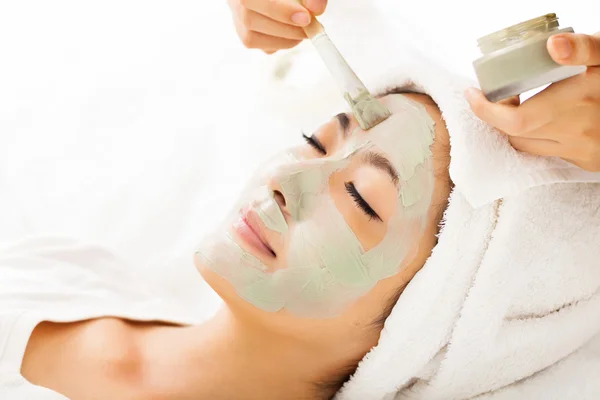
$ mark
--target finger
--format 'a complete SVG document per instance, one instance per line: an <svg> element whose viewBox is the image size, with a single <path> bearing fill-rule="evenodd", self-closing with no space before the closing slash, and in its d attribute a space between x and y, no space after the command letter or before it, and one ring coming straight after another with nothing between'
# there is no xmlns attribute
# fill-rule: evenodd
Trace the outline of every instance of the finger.
<svg viewBox="0 0 600 400"><path fill-rule="evenodd" d="M568 162L574 165L578 165L578 162L572 159L565 157L561 157L563 160Z"/></svg>
<svg viewBox="0 0 600 400"><path fill-rule="evenodd" d="M295 40L302 40L306 38L306 34L302 28L279 22L250 10L246 10L243 16L243 20L242 22L248 30L261 33L272 36Z"/></svg>
<svg viewBox="0 0 600 400"><path fill-rule="evenodd" d="M597 110L597 105L592 103L588 103L577 108L570 116L566 116L558 121L550 128L562 131L563 137L561 141L566 150L561 152L562 158L589 171L598 171L600 168L600 114Z"/></svg>
<svg viewBox="0 0 600 400"><path fill-rule="evenodd" d="M521 136L512 136L508 134L509 138L529 139L536 140L548 140L565 145L572 143L576 134L580 128L578 125L576 120L566 117L561 117L561 118L544 125L528 133L527 137Z"/></svg>
<svg viewBox="0 0 600 400"><path fill-rule="evenodd" d="M323 14L327 6L328 1L326 0L304 0L304 4L309 11L313 14L317 16Z"/></svg>
<svg viewBox="0 0 600 400"><path fill-rule="evenodd" d="M564 160L574 165L586 170L590 172L600 172L600 162L596 161L588 162L577 160L572 159L564 157L560 157Z"/></svg>
<svg viewBox="0 0 600 400"><path fill-rule="evenodd" d="M598 153L594 159L590 159L586 160L576 159L565 157L560 157L564 160L572 164L577 166L590 172L600 172L600 153Z"/></svg>
<svg viewBox="0 0 600 400"><path fill-rule="evenodd" d="M308 11L299 3L293 0L239 0L242 6L279 22L296 25L297 26L308 26L311 21L311 17Z"/></svg>
<svg viewBox="0 0 600 400"><path fill-rule="evenodd" d="M600 66L600 32L594 35L576 34L572 33L560 34L551 36L547 42L547 48L550 54L555 61L560 64L573 65Z"/></svg>
<svg viewBox="0 0 600 400"><path fill-rule="evenodd" d="M596 105L592 103L578 106L540 129L544 131L543 135L551 138L558 145L550 145L546 147L543 155L557 156L571 163L589 171L598 171L600 167L600 130L600 113L597 114ZM542 150L536 149L532 150L524 147L534 145L530 143L523 144L525 140L534 140L525 138L509 137L515 148L530 152L542 153ZM542 134L534 133L534 135L542 136Z"/></svg>
<svg viewBox="0 0 600 400"><path fill-rule="evenodd" d="M473 88L465 90L465 96L469 103L472 110L477 117L500 130L510 135L517 136L524 136L528 132L538 128L544 125L550 121L551 115L538 105L538 106L527 101L521 105L514 104L509 101L504 103L493 103L486 99L481 91Z"/></svg>
<svg viewBox="0 0 600 400"><path fill-rule="evenodd" d="M239 29L238 34L245 47L252 49L261 49L274 52L276 50L293 48L302 41L283 38L264 34L259 32L249 31L245 29Z"/></svg>
<svg viewBox="0 0 600 400"><path fill-rule="evenodd" d="M466 91L465 95L474 113L481 119L500 130L510 135L537 138L553 138L544 136L540 137L531 132L544 133L538 129L556 119L561 115L567 113L585 98L596 97L595 93L600 93L600 75L596 76L592 73L597 67L588 68L588 73L579 75L554 83L519 105L509 100L496 103L489 102L479 90L471 88Z"/></svg>
<svg viewBox="0 0 600 400"><path fill-rule="evenodd" d="M517 137L509 137L509 141L516 150L529 154L543 156L560 156L562 151L564 150L560 143L551 140L543 139L537 139Z"/></svg>

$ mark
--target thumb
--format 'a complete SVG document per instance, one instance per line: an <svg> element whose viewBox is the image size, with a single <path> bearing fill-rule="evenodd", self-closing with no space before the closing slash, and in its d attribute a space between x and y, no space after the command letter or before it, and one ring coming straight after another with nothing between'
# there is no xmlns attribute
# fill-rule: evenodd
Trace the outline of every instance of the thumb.
<svg viewBox="0 0 600 400"><path fill-rule="evenodd" d="M327 6L328 0L304 0L303 2L306 8L313 14L317 16L323 14Z"/></svg>
<svg viewBox="0 0 600 400"><path fill-rule="evenodd" d="M557 63L565 65L575 65L600 66L600 32L594 35L576 34L572 33L552 35L547 42L547 48L551 56Z"/></svg>

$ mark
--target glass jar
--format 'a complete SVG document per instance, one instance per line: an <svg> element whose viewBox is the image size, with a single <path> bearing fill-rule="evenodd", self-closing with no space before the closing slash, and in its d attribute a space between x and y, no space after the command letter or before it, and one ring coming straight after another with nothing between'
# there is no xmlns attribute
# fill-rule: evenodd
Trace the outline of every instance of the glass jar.
<svg viewBox="0 0 600 400"><path fill-rule="evenodd" d="M551 58L546 46L548 37L556 34L575 32L571 27L560 29L557 16L552 13L517 24L478 39L478 45L484 56L472 62L481 88L487 99L495 102L553 82L559 81L578 74L586 70L586 66L564 66L557 63Z"/></svg>

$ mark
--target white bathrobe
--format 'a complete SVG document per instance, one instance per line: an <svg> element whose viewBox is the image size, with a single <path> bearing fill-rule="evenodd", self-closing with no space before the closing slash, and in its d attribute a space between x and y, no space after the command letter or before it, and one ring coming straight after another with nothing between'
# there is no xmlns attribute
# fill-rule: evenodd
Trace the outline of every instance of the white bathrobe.
<svg viewBox="0 0 600 400"><path fill-rule="evenodd" d="M503 136L471 114L462 91L473 83L451 75L419 56L406 54L407 61L370 87L401 86L429 94L439 105L450 133L451 147L450 175L455 185L444 218L438 244L423 268L409 284L386 322L378 344L361 362L357 371L336 397L340 400L435 399L600 399L600 182L600 174L587 173L558 159L543 159L517 153Z"/></svg>

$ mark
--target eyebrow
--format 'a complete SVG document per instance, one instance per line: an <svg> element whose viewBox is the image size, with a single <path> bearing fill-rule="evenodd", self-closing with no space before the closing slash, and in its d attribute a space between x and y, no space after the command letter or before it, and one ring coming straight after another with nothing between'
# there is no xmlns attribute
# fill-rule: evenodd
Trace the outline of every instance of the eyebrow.
<svg viewBox="0 0 600 400"><path fill-rule="evenodd" d="M344 113L340 113L335 116L336 120L337 119L338 123L342 129L342 135L344 139L346 139L349 133L350 118L349 118L348 114Z"/></svg>
<svg viewBox="0 0 600 400"><path fill-rule="evenodd" d="M390 177L395 186L399 184L399 175L396 169L386 157L372 151L369 151L363 154L363 159L370 165L378 169L387 173ZM342 134L345 140L350 133L349 131L350 119L347 113L340 113L335 116L338 122L338 123L342 129ZM392 93L393 89L388 92Z"/></svg>
<svg viewBox="0 0 600 400"><path fill-rule="evenodd" d="M398 185L399 181L399 175L396 169L388 159L382 155L372 151L368 151L363 154L363 160L372 166L385 172L388 173L394 185Z"/></svg>

